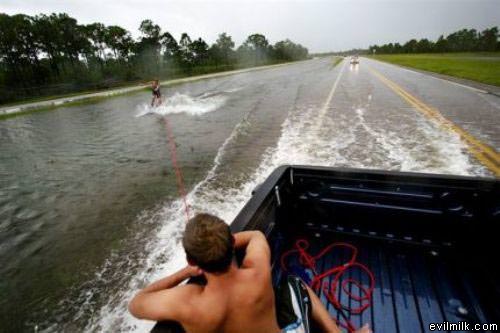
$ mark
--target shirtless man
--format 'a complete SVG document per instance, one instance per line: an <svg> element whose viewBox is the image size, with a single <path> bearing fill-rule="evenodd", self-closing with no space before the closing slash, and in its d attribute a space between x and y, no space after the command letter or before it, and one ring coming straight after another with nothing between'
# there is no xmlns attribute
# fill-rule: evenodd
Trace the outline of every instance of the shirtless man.
<svg viewBox="0 0 500 333"><path fill-rule="evenodd" d="M156 79L150 82L147 82L147 84L151 84L152 93L153 97L151 103L151 107L156 107L162 104L162 97L160 89L160 84L158 79Z"/></svg>
<svg viewBox="0 0 500 333"><path fill-rule="evenodd" d="M130 311L137 318L159 321L170 320L179 322L188 333L268 333L295 332L297 325L278 324L275 296L272 285L270 264L271 252L265 237L260 231L246 231L232 235L227 224L218 218L208 214L199 214L188 222L182 241L189 265L174 274L153 283L137 293L128 306ZM324 332L337 333L341 332L314 292L307 287L312 309L312 318L317 326ZM180 285L184 280L203 274L207 282L205 285L191 284ZM238 266L234 257L235 250L244 250L245 254L242 263ZM371 332L366 325L359 332L366 333Z"/></svg>

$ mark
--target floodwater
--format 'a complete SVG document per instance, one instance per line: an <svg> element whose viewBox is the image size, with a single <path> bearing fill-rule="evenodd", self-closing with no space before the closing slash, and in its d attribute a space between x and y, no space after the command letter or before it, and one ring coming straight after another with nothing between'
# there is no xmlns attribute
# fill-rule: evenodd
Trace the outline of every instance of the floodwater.
<svg viewBox="0 0 500 333"><path fill-rule="evenodd" d="M222 216L229 224L257 186L276 167L283 164L305 164L487 176L492 174L468 153L465 145L455 133L447 132L415 110L365 69L364 59L355 68L344 62L334 68L330 59L319 59L281 67L184 84L163 90L167 104L153 111L149 106L150 94L142 92L112 98L99 102L0 120L0 331L71 331L143 332L152 327L151 323L135 320L127 313L126 304L132 294L147 282L171 272L185 264L179 242L185 218L181 200L177 197L176 178L171 166L163 116L168 117L176 139L178 162L182 169L192 213L205 211ZM442 108L443 114L495 148L499 148L499 105L494 96L479 96L477 92L418 74L414 80L406 73L396 73L396 68L370 61L369 65L390 76L412 91ZM474 118L467 113L468 106L482 115ZM447 93L436 94L436 88Z"/></svg>

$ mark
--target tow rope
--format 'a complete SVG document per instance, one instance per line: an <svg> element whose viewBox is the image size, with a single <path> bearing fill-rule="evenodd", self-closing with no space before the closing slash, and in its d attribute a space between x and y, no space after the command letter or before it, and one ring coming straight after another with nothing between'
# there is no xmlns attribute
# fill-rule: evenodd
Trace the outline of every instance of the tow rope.
<svg viewBox="0 0 500 333"><path fill-rule="evenodd" d="M288 257L293 254L298 254L298 260L301 265L312 271L313 277L308 286L315 291L321 290L327 299L337 310L343 318L343 322L333 318L339 326L345 328L348 332L352 333L357 329L349 319L350 314L360 314L371 306L372 296L375 285L375 279L373 274L368 267L356 261L358 250L355 246L347 243L332 243L324 248L315 255L311 255L306 251L309 247L309 242L304 239L299 239L295 243L293 248L283 253L281 257L281 267L283 271L288 272L287 263ZM316 266L317 261L334 248L346 248L351 252L351 256L349 260L341 265L332 267L323 272L319 272ZM340 283L341 278L349 269L359 269L367 275L369 279L369 286L365 287L359 281L352 278L346 279ZM337 295L343 292L351 299L359 303L359 307L348 307L340 302ZM355 295L348 289L352 285L356 286L361 295ZM330 284L326 281L321 281L330 275L334 278Z"/></svg>
<svg viewBox="0 0 500 333"><path fill-rule="evenodd" d="M186 194L182 174L180 167L178 166L177 159L176 143L167 117L163 117L169 145L169 149L173 168L174 168L176 176L177 186L178 192L183 201L186 219L188 223L190 216L189 207L187 203Z"/></svg>

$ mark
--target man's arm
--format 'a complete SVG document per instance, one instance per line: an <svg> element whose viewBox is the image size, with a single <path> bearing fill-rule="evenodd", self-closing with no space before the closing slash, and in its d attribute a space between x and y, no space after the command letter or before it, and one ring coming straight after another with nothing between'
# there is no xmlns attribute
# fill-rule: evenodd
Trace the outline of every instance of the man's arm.
<svg viewBox="0 0 500 333"><path fill-rule="evenodd" d="M245 231L234 234L235 244L235 249L245 249L245 255L242 264L242 268L267 268L268 271L271 258L271 252L267 240L262 232L258 231Z"/></svg>
<svg viewBox="0 0 500 333"><path fill-rule="evenodd" d="M199 275L201 272L198 267L188 266L169 276L159 280L151 284L137 293L129 304L129 310L131 314L138 318L158 321L161 320L178 320L182 315L182 300L191 295L199 287L194 285L177 286L183 281L193 276Z"/></svg>

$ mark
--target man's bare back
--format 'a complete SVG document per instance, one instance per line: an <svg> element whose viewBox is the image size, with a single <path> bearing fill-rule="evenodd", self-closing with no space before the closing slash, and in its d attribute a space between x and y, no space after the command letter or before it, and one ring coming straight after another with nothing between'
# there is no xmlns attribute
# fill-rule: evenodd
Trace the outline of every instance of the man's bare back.
<svg viewBox="0 0 500 333"><path fill-rule="evenodd" d="M180 323L188 333L228 332L233 333L263 332L276 333L280 331L276 318L274 295L272 287L270 265L270 250L264 235L256 231L241 232L234 235L234 249L245 249L245 256L239 268L233 260L227 272L216 274L205 272L194 266L189 266L166 278L158 281L139 292L130 303L129 309L136 317L155 320L174 320ZM189 284L177 286L180 282L200 274L204 275L207 281L206 285Z"/></svg>
<svg viewBox="0 0 500 333"><path fill-rule="evenodd" d="M226 225L217 218L207 214L201 214L189 222L183 239L183 243L190 265L167 277L153 283L137 293L129 305L130 312L138 318L158 321L171 320L179 322L188 333L243 333L254 332L277 333L281 332L276 316L275 297L271 277L271 252L265 237L260 231L247 231L231 235ZM324 332L340 333L339 328L330 317L329 313L312 290L307 287L312 306L312 318ZM202 275L206 278L206 284L180 284L191 277ZM244 257L240 266L235 263L234 250L244 251ZM367 326L358 331L365 333L371 332Z"/></svg>
<svg viewBox="0 0 500 333"><path fill-rule="evenodd" d="M193 286L192 300L187 310L185 319L181 322L186 331L191 333L232 332L230 333L267 332L273 333L280 331L276 318L275 304L270 275L266 272L257 272L253 269L232 267L224 278L216 281L209 281L206 286Z"/></svg>

